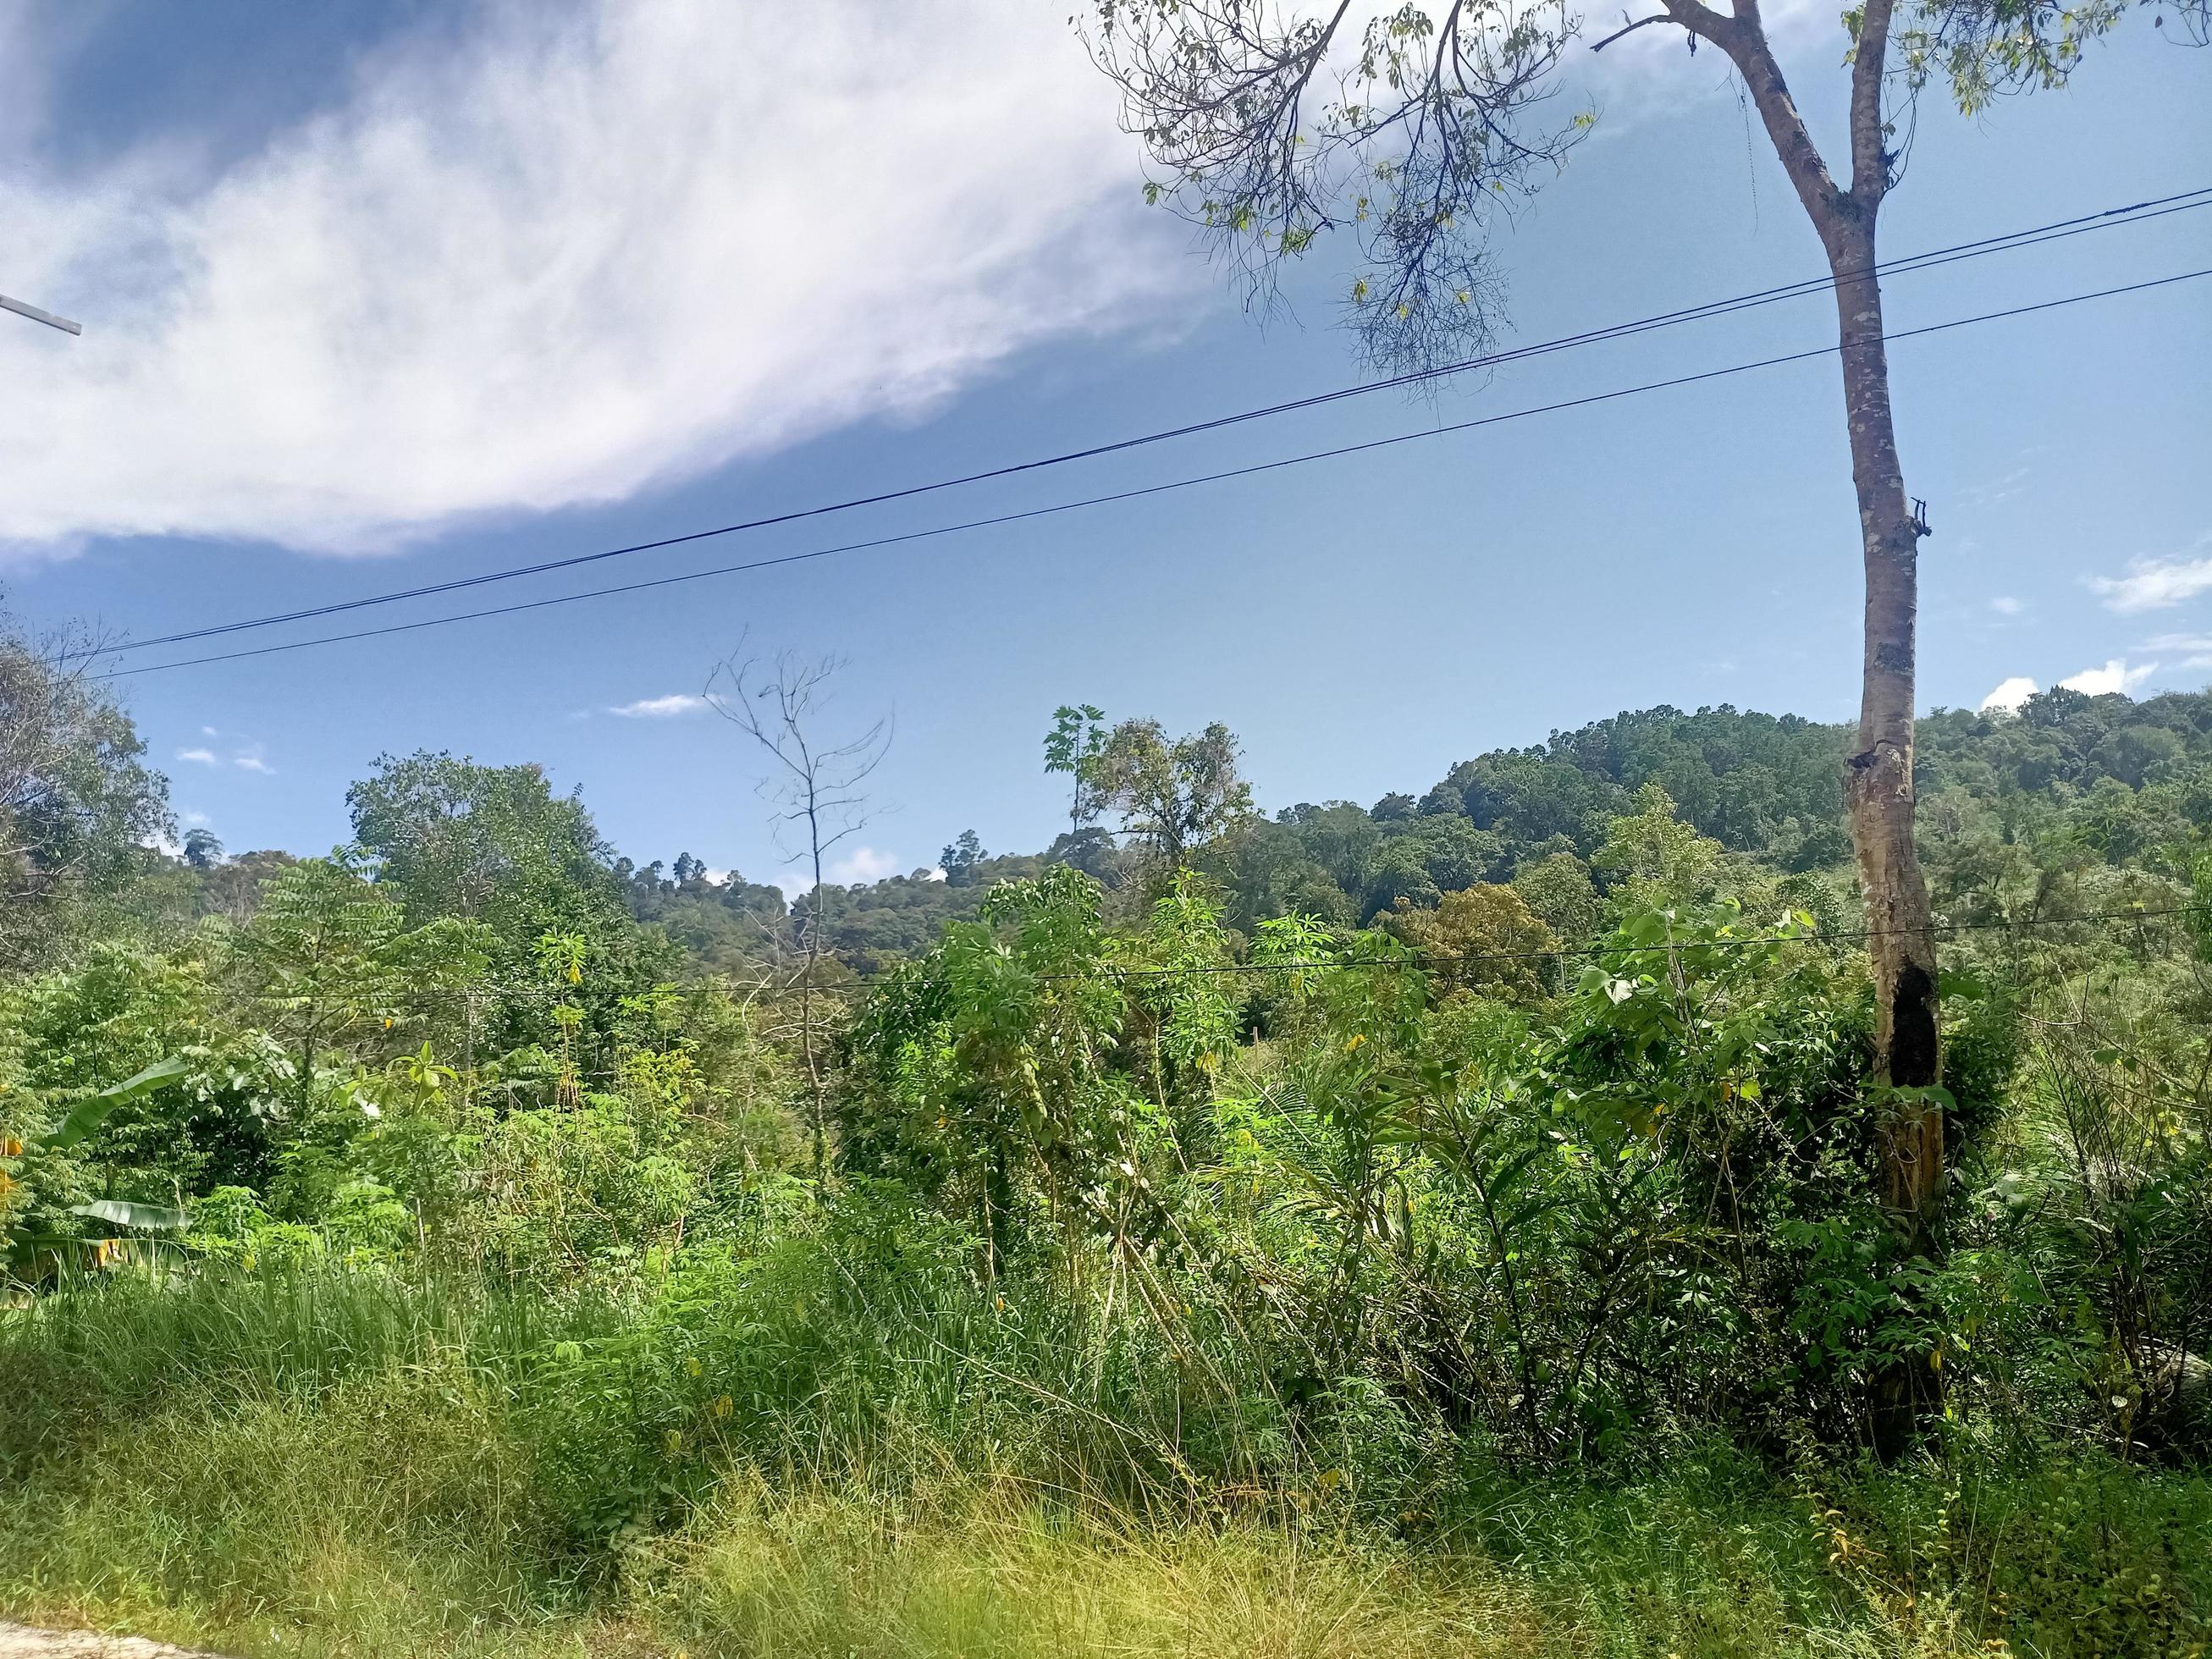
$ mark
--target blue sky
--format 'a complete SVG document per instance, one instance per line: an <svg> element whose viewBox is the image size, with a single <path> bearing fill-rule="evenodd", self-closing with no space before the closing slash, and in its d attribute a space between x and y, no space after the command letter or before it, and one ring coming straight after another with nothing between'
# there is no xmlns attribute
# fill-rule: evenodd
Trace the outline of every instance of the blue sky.
<svg viewBox="0 0 2212 1659"><path fill-rule="evenodd" d="M23 7L0 25L0 289L84 320L82 340L0 315L0 582L33 625L82 618L137 637L651 538L900 485L1293 396L1358 378L1331 306L1350 256L1325 251L1263 327L1173 222L1139 205L1138 159L1054 8L271 8L210 2L191 9ZM896 733L854 875L915 868L971 825L994 850L1041 847L1061 811L1038 743L1059 702L1237 731L1263 805L1425 788L1456 759L1637 706L1720 702L1841 719L1856 696L1858 554L1832 362L1817 362L1119 505L608 601L123 682L179 811L233 846L320 850L344 836L343 787L381 752L428 747L544 764L640 862L685 851L765 880L780 864L738 734L684 700L738 641L847 657L832 722L896 713ZM2005 681L2095 674L2139 692L2212 681L2212 282L1899 344L1893 362L1906 479L1936 522L1923 558L1923 702L1976 705ZM1818 249L1717 64L1649 30L1574 74L1604 110L1597 133L1498 244L1522 342L1812 275ZM1827 343L1834 313L1821 296L1514 367L1419 401L1388 393L1093 464L493 588L477 601L528 598L1024 508ZM2212 183L2212 56L2164 46L2142 19L2093 55L2075 84L1966 121L1931 98L1884 229L1891 256ZM1893 329L2212 264L2212 210L1894 280ZM1802 103L1832 133L1841 40L1825 11L1772 9ZM434 615L426 600L362 620Z"/></svg>

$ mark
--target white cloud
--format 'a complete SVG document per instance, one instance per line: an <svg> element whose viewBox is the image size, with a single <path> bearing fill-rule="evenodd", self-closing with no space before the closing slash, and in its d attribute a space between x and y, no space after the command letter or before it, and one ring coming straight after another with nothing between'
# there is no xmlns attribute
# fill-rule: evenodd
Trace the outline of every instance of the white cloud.
<svg viewBox="0 0 2212 1659"><path fill-rule="evenodd" d="M2025 608L2023 602L2015 597L2007 596L1998 596L1989 600L1990 608L2001 616L2014 617L2020 615Z"/></svg>
<svg viewBox="0 0 2212 1659"><path fill-rule="evenodd" d="M599 502L868 418L913 418L1039 341L1188 317L1171 298L1214 285L1174 220L1140 206L1136 145L1116 128L1113 94L1052 6L899 7L836 0L798 8L600 1L573 8L489 5L476 21L386 48L364 60L345 99L209 178L184 136L76 175L0 177L9 289L84 321L82 339L27 326L0 331L0 376L12 403L0 436L0 540L21 554L64 550L89 535L229 536L337 553L384 549L473 515Z"/></svg>
<svg viewBox="0 0 2212 1659"><path fill-rule="evenodd" d="M896 855L861 844L825 865L823 873L824 883L847 885L872 883L902 872ZM788 898L796 899L811 890L811 878L801 869L789 867L773 879Z"/></svg>
<svg viewBox="0 0 2212 1659"><path fill-rule="evenodd" d="M273 775L276 769L266 761L264 746L258 743L246 743L235 748L228 757L227 763L240 769L263 775ZM176 761L215 768L226 764L224 758L210 747L197 746L178 750ZM203 726L202 732L211 739L221 735L214 726Z"/></svg>
<svg viewBox="0 0 2212 1659"><path fill-rule="evenodd" d="M205 828L211 825L211 818L205 812L194 809L185 809L179 814L180 821L188 827Z"/></svg>
<svg viewBox="0 0 2212 1659"><path fill-rule="evenodd" d="M2155 672L2159 665L2154 662L2130 668L2123 659L2113 659L2100 667L2087 669L2059 682L2061 687L2092 696L2130 690Z"/></svg>
<svg viewBox="0 0 2212 1659"><path fill-rule="evenodd" d="M2212 532L2202 537L2183 556L2167 559L2136 558L2129 562L2126 574L2119 578L2088 577L2088 586L2103 596L2107 608L2124 614L2173 606L2212 589L2212 556L2190 556L2197 550L2212 546Z"/></svg>
<svg viewBox="0 0 2212 1659"><path fill-rule="evenodd" d="M830 864L826 870L827 878L842 884L872 883L900 873L900 865L896 856L860 844Z"/></svg>
<svg viewBox="0 0 2212 1659"><path fill-rule="evenodd" d="M2012 677L2002 681L1986 696L1979 706L1982 712L1999 711L2016 712L2027 698L2034 695L2039 689L2036 682L2029 677Z"/></svg>
<svg viewBox="0 0 2212 1659"><path fill-rule="evenodd" d="M623 718L668 718L703 711L710 706L705 698L697 695L679 693L643 699L608 708L606 713Z"/></svg>

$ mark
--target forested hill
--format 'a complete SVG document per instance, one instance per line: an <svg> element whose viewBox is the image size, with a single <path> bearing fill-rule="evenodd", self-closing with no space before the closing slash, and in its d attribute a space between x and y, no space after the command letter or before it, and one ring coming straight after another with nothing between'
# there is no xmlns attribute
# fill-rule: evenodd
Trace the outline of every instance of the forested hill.
<svg viewBox="0 0 2212 1659"><path fill-rule="evenodd" d="M1170 743L1152 722L1130 720L1111 729L1114 742L1134 734L1113 788L1076 785L1079 830L1031 854L992 855L971 831L945 849L934 868L826 893L827 938L842 965L866 978L927 948L998 881L1036 876L1054 860L1076 864L1133 902L1144 886L1146 824L1178 816L1197 829L1188 861L1219 886L1228 923L1249 936L1261 921L1298 911L1346 927L1437 905L1444 894L1509 881L1557 933L1574 934L1621 873L1607 866L1607 841L1617 819L1650 808L1655 785L1674 816L1741 864L1796 882L1801 902L1845 901L1850 878L1839 781L1848 727L1721 706L1689 713L1663 706L1594 722L1527 748L1494 750L1459 763L1426 789L1389 793L1369 806L1334 800L1255 813L1224 728ZM2017 714L1939 710L1919 723L1920 839L1938 908L1972 902L2005 879L2046 883L2058 866L2113 868L2143 860L2212 818L2212 693L2170 694L2143 701L2057 690L2031 698ZM690 854L640 866L600 842L581 801L558 801L535 768L488 769L441 757L382 762L383 773L354 790L356 808L429 792L445 803L433 818L470 801L560 852L562 891L582 883L605 908L665 935L674 953L709 972L737 972L789 946L807 902L737 874L714 880ZM281 853L227 858L197 830L164 877L136 880L132 908L246 918L266 878L293 862ZM110 791L145 803L114 816L118 849L157 805L159 777L132 763ZM357 840L392 878L406 875L404 836L357 810Z"/></svg>
<svg viewBox="0 0 2212 1659"><path fill-rule="evenodd" d="M1550 866L1550 879L1606 881L1589 863L1646 784L1657 784L1698 833L1781 874L1845 871L1849 858L1839 780L1850 727L1720 706L1687 713L1665 705L1595 721L1528 748L1494 750L1459 763L1421 793L1394 793L1366 807L1343 801L1296 804L1223 839L1203 861L1229 891L1231 915L1241 928L1296 908L1340 923L1364 923L1398 905L1433 906L1442 894ZM1924 839L1939 902L1972 885L1970 844L1991 838L2008 844L2077 824L2065 845L2117 861L2169 839L2172 821L2203 822L2212 792L2212 693L2168 694L2143 701L2057 690L2032 698L2017 714L1940 709L1919 723L1918 770ZM1102 839L1065 838L1042 854L993 858L975 847L946 848L944 880L922 871L831 895L830 927L840 952L863 973L933 941L944 921L969 913L994 881L1036 874L1048 856L1067 857L1110 878L1115 869ZM661 922L693 951L714 960L741 953L767 914L782 915L781 895L738 880L716 887L695 870L681 883L659 877L632 884L639 919Z"/></svg>

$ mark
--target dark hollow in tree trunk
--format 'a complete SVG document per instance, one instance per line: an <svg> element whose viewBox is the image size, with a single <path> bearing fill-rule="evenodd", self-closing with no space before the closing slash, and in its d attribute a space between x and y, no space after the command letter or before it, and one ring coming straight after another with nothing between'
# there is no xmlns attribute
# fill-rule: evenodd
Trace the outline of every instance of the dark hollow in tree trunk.
<svg viewBox="0 0 2212 1659"><path fill-rule="evenodd" d="M1876 254L1876 217L1891 179L1881 96L1893 0L1869 0L1861 14L1850 103L1851 186L1838 186L1803 125L1762 29L1756 0L1738 0L1733 17L1723 18L1690 0L1667 0L1668 15L1721 46L1738 69L1826 253L1835 289L1846 421L1862 532L1865 593L1861 717L1854 750L1844 764L1844 797L1860 880L1876 1003L1874 1079L1883 1202L1908 1253L1923 1258L1936 1254L1944 1182L1944 1127L1940 1106L1921 1093L1941 1079L1937 967L1929 900L1914 842L1914 723L1917 544L1923 532L1905 492L1892 415ZM1870 1426L1876 1449L1888 1457L1909 1444L1936 1401L1938 1377L1928 1356L1893 1359L1874 1381Z"/></svg>

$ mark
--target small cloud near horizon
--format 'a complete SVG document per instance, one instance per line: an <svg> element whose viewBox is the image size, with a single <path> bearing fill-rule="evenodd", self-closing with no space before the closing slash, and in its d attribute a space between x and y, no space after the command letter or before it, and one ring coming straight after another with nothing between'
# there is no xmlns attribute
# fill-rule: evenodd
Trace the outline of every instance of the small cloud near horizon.
<svg viewBox="0 0 2212 1659"><path fill-rule="evenodd" d="M896 855L863 844L831 860L823 869L824 884L848 885L871 884L902 872L900 860ZM811 890L811 880L803 872L789 869L775 878L775 884L790 897L796 898Z"/></svg>
<svg viewBox="0 0 2212 1659"><path fill-rule="evenodd" d="M2130 668L2124 659L2112 659L2100 667L2089 668L2059 682L2061 687L2092 696L2128 691L2155 672L2160 664L2152 662Z"/></svg>
<svg viewBox="0 0 2212 1659"><path fill-rule="evenodd" d="M1979 706L1981 712L2016 712L2027 698L2036 694L2039 688L2035 680L2024 675L2004 679L1984 698Z"/></svg>

